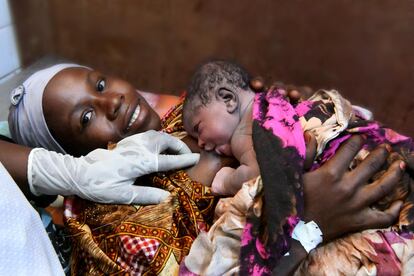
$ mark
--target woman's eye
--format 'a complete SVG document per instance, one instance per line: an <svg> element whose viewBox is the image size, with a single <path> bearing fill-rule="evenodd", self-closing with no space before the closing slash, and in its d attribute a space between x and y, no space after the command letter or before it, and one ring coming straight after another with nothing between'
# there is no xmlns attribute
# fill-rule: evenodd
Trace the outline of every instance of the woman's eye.
<svg viewBox="0 0 414 276"><path fill-rule="evenodd" d="M84 127L90 122L92 115L92 111L88 111L84 113L81 118L81 123L82 127Z"/></svg>
<svg viewBox="0 0 414 276"><path fill-rule="evenodd" d="M105 80L106 79L101 79L97 81L96 85L96 89L98 92L102 92L105 88L106 83Z"/></svg>

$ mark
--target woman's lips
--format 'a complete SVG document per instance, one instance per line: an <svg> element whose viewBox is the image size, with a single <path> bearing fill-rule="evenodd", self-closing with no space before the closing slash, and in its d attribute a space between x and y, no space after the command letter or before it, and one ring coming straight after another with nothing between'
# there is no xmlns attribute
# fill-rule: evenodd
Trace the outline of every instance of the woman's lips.
<svg viewBox="0 0 414 276"><path fill-rule="evenodd" d="M139 98L137 105L133 110L128 112L130 114L130 118L128 121L127 126L124 133L127 134L135 134L143 131L148 123L149 117L149 111L147 105L140 99Z"/></svg>
<svg viewBox="0 0 414 276"><path fill-rule="evenodd" d="M141 109L140 105L138 104L132 114L127 126L127 131L129 131L134 122L138 119L139 115L140 115Z"/></svg>

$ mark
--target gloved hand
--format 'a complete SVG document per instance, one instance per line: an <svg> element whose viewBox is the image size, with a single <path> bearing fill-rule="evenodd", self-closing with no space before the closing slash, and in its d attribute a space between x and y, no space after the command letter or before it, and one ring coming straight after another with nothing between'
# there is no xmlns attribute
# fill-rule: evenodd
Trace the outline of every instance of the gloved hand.
<svg viewBox="0 0 414 276"><path fill-rule="evenodd" d="M69 155L63 155L40 148L33 149L30 153L28 163L28 180L31 192L36 195L43 194L77 195L82 198L101 203L142 204L157 204L166 198L169 194L168 192L157 188L133 185L135 178L155 172L172 170L190 166L198 162L199 154L191 153L190 149L181 141L167 134L151 130L144 133L134 135L121 140L113 150L97 149L82 157L76 158ZM162 154L163 152L180 154L174 155Z"/></svg>

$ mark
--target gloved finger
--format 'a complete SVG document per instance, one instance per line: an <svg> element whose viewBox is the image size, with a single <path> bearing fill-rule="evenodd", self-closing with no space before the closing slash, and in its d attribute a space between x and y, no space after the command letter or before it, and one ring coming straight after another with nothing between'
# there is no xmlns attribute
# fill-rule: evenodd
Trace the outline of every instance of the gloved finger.
<svg viewBox="0 0 414 276"><path fill-rule="evenodd" d="M122 188L126 189L131 194L130 203L142 205L158 204L166 199L170 194L169 192L161 189L157 188L142 186L126 186Z"/></svg>
<svg viewBox="0 0 414 276"><path fill-rule="evenodd" d="M201 154L195 153L187 153L189 154L173 155L159 155L158 158L158 171L167 171L177 169L179 169L191 166L195 164L199 161L200 155Z"/></svg>
<svg viewBox="0 0 414 276"><path fill-rule="evenodd" d="M161 152L168 151L168 153L175 154L185 154L192 153L190 149L184 142L179 139L175 137L173 137L167 134L165 134L161 140L160 151Z"/></svg>
<svg viewBox="0 0 414 276"><path fill-rule="evenodd" d="M161 202L167 198L170 194L169 192L158 188L143 186L128 185L124 185L113 190L108 189L105 193L97 193L83 198L85 198L95 202L115 204L135 204L144 205L157 204Z"/></svg>

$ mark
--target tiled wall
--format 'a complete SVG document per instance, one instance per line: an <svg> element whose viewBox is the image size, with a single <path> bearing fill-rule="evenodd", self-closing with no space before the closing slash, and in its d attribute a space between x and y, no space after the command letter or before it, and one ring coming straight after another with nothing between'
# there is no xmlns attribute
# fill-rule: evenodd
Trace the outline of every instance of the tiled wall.
<svg viewBox="0 0 414 276"><path fill-rule="evenodd" d="M15 35L14 30L14 26L9 7L9 0L0 0L0 84L12 73L19 69L20 65Z"/></svg>

